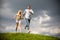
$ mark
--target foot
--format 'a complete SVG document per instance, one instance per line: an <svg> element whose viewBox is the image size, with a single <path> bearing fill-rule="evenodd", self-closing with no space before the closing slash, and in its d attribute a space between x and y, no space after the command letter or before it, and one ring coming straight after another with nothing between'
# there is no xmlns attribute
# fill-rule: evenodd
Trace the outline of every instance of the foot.
<svg viewBox="0 0 60 40"><path fill-rule="evenodd" d="M29 34L31 31L28 31Z"/></svg>

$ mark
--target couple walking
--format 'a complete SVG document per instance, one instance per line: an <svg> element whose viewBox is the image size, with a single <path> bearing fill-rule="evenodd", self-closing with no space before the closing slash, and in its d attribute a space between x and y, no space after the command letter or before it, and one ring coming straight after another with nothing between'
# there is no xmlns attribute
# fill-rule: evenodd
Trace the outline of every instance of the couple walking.
<svg viewBox="0 0 60 40"><path fill-rule="evenodd" d="M30 5L27 5L27 8L24 10L23 15L26 21L26 23L25 30L27 27L28 33L30 33L30 29L29 24L30 26L31 14L32 16L34 12L33 11L30 7ZM15 17L16 19L16 32L19 25L20 27L20 33L22 31L22 27L21 22L22 17L21 16L22 12L23 11L19 10Z"/></svg>

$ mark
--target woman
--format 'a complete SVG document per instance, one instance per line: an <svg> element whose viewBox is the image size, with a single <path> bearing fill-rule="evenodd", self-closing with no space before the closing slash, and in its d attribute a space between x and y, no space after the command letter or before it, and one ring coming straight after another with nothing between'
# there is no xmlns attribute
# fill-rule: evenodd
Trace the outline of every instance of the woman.
<svg viewBox="0 0 60 40"><path fill-rule="evenodd" d="M20 9L16 15L15 14L16 24L16 32L19 25L20 27L20 33L22 30L21 21L21 17L22 11Z"/></svg>

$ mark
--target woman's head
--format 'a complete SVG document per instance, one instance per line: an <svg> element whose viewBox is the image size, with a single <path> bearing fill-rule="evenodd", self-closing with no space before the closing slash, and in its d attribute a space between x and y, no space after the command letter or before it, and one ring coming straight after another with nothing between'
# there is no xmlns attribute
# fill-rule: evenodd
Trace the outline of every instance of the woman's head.
<svg viewBox="0 0 60 40"><path fill-rule="evenodd" d="M21 14L22 12L22 10L19 10L18 13Z"/></svg>

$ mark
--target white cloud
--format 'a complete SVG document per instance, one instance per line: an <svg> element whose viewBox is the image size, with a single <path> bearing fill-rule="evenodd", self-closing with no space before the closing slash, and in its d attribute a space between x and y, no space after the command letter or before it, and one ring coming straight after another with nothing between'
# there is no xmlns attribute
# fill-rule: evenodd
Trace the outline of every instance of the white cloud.
<svg viewBox="0 0 60 40"><path fill-rule="evenodd" d="M3 26L5 27L0 27L0 31L3 32L13 32L15 30L15 26Z"/></svg>
<svg viewBox="0 0 60 40"><path fill-rule="evenodd" d="M15 26L7 26L6 25L5 30L14 30L15 28Z"/></svg>
<svg viewBox="0 0 60 40"><path fill-rule="evenodd" d="M48 23L48 21L51 21L51 17L50 16L48 16L48 14L49 12L47 10L42 10L41 12L38 12L43 14L41 16L38 16L32 19L30 26L31 26L31 31L32 31L32 33L37 33L38 34L38 33L45 33L49 35L49 32L50 34L54 35L54 34L57 34L60 33L60 31L59 31L60 29L55 27L55 26L50 26L51 24ZM47 23L44 23L44 22L47 22ZM43 23L43 24L42 24Z"/></svg>
<svg viewBox="0 0 60 40"><path fill-rule="evenodd" d="M8 31L12 29L12 26L9 26L11 22L11 21L6 20L6 21L5 23L5 19L2 18L11 19L12 19L15 14L13 11L13 10L10 3L9 4L8 0L3 0L2 4L2 8L0 8L1 13L0 14L0 15L2 19L1 20L1 24L0 25L2 25L3 26L4 24L4 27L0 27L1 28L0 31L5 32L7 32ZM4 3L3 4L3 2L4 2ZM9 24L9 22L10 22L10 23ZM12 24L11 23L11 25L12 25ZM8 29L9 29L9 30L8 30Z"/></svg>
<svg viewBox="0 0 60 40"><path fill-rule="evenodd" d="M0 15L5 18L12 18L14 15L13 9L9 7L11 7L11 4L8 2L6 2L2 4L2 8L0 10L1 10L1 14Z"/></svg>
<svg viewBox="0 0 60 40"><path fill-rule="evenodd" d="M49 35L53 34L51 35L59 34L60 33L59 29L60 30L59 28L53 28L47 27L49 28L39 27L41 28L38 27L34 27L36 28L31 28L31 32L35 34L45 33Z"/></svg>
<svg viewBox="0 0 60 40"><path fill-rule="evenodd" d="M49 12L46 10L42 10L43 16L40 16L39 21L40 25L42 22L48 21L52 18L46 14Z"/></svg>
<svg viewBox="0 0 60 40"><path fill-rule="evenodd" d="M35 31L31 31L31 33L35 34L39 34L39 33Z"/></svg>
<svg viewBox="0 0 60 40"><path fill-rule="evenodd" d="M39 22L39 24L42 24L44 22L50 21L51 17L49 16L48 15L48 11L46 10L41 10L43 11L37 11L42 14L41 15L37 17L36 17L32 20L35 20Z"/></svg>

